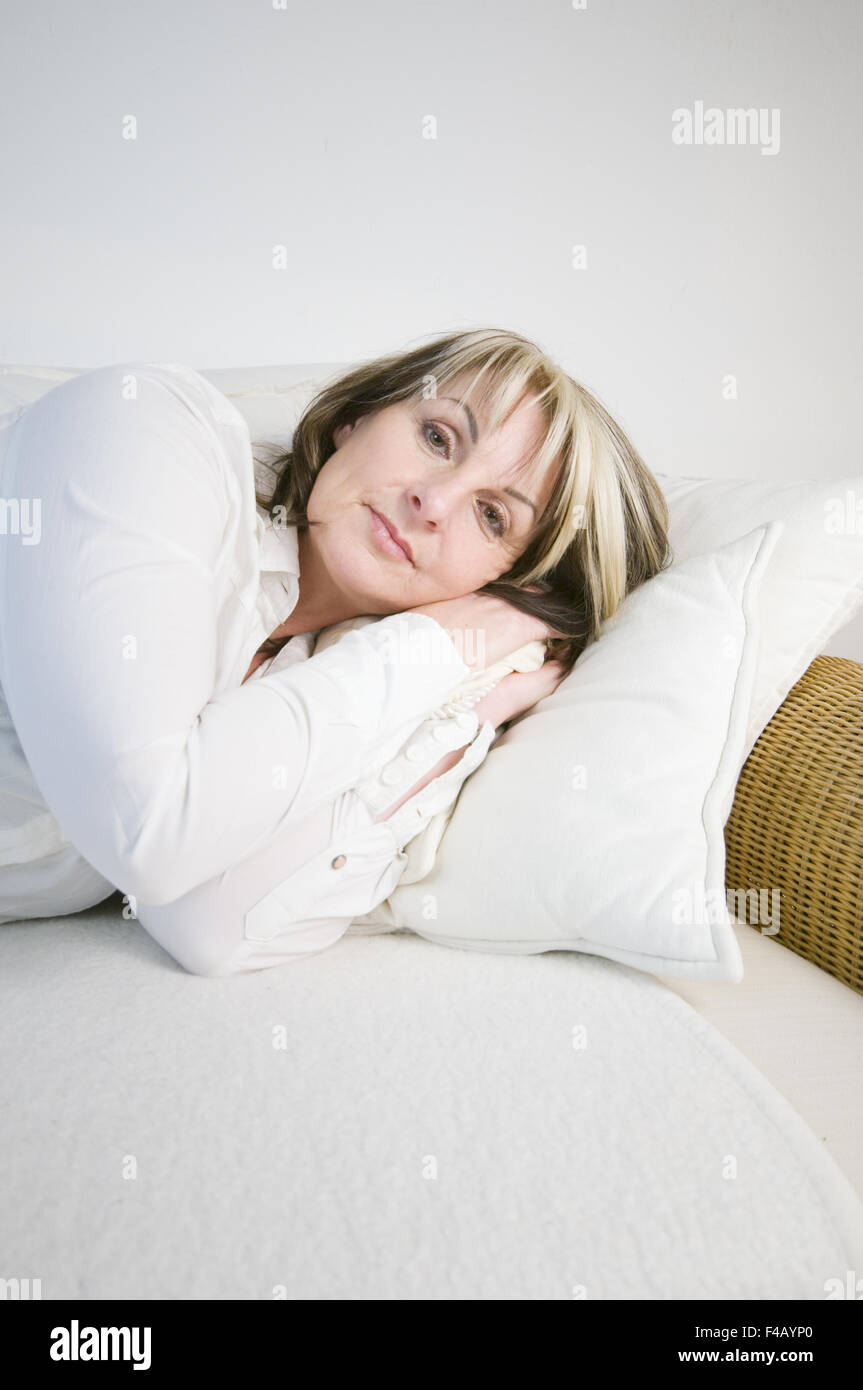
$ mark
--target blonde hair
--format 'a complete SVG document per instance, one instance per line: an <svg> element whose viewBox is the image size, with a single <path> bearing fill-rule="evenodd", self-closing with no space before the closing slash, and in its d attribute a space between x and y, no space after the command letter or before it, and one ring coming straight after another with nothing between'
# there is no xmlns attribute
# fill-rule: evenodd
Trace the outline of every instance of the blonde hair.
<svg viewBox="0 0 863 1390"><path fill-rule="evenodd" d="M318 472L335 450L333 434L339 426L400 401L437 396L455 379L470 373L470 383L459 399L480 405L487 413L489 432L497 430L526 394L536 397L546 417L546 430L537 448L521 465L524 472L555 470L553 491L520 556L506 573L480 591L505 597L519 607L544 618L563 636L548 646L570 668L586 644L595 638L629 592L670 564L667 504L658 483L626 435L604 406L584 387L563 371L534 342L507 330L491 328L442 335L422 346L362 363L323 387L307 406L295 430L290 449L278 455L268 466L278 477L270 496L257 495L258 503L272 512L282 507L281 520L302 529L310 524L305 510Z"/></svg>

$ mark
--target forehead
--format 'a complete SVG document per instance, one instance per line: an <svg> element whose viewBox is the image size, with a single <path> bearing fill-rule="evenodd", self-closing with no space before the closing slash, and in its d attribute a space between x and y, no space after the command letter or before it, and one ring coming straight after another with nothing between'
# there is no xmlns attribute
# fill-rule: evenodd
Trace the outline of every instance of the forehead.
<svg viewBox="0 0 863 1390"><path fill-rule="evenodd" d="M489 433L490 409L484 397L482 380L471 392L472 374L463 374L439 386L438 394L423 403L429 405L440 404L462 429L474 452L485 456L500 476L519 476L527 486L525 490L537 501L541 492L544 497L552 486L554 468L547 468L543 479L532 459L544 439L547 426L546 416L534 393L526 391L493 433ZM475 423L477 437L474 443L472 427Z"/></svg>
<svg viewBox="0 0 863 1390"><path fill-rule="evenodd" d="M465 372L446 382L435 383L437 398L463 400L473 413L482 434L487 434L490 417L490 406L487 398L491 391L491 384L486 376L481 377L479 373ZM541 410L534 394L528 388L510 410L507 418L500 429L517 423L523 429L525 418L529 415L533 421L541 420Z"/></svg>

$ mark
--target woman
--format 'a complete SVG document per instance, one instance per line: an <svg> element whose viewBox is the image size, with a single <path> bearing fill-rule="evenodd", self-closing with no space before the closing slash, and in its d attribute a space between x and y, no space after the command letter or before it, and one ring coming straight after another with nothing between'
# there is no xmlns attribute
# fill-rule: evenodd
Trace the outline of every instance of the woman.
<svg viewBox="0 0 863 1390"><path fill-rule="evenodd" d="M298 423L289 452L276 461L273 495L256 498L249 431L236 409L198 374L175 364L125 364L82 374L42 396L14 426L3 474L3 495L41 499L42 543L28 546L6 536L0 552L0 680L9 707L3 738L6 840L0 852L0 921L80 910L121 889L128 910L187 970L215 976L262 968L329 945L393 890L405 865L404 845L453 800L499 728L549 694L630 590L668 563L667 514L661 490L623 433L599 403L526 339L500 329L453 334L356 368L320 391ZM549 660L537 671L507 675L466 715L442 719L431 714L462 681L536 638L549 639ZM319 631L363 614L376 619L315 654Z"/></svg>

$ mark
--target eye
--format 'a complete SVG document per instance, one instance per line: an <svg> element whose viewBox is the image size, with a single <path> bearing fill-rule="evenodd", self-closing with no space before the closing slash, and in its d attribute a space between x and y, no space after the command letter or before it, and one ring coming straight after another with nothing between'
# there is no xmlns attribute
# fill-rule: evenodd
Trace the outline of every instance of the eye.
<svg viewBox="0 0 863 1390"><path fill-rule="evenodd" d="M496 520L491 525L492 530L496 536L502 536L506 529L506 519L504 514L491 503L481 504L481 509L484 514L492 513Z"/></svg>
<svg viewBox="0 0 863 1390"><path fill-rule="evenodd" d="M452 443L449 431L435 421L424 421L422 427L422 433L433 449L449 459L452 449ZM508 528L508 518L506 513L491 503L481 503L479 511L483 519L481 523L497 538L502 537Z"/></svg>
<svg viewBox="0 0 863 1390"><path fill-rule="evenodd" d="M446 450L445 457L449 457L451 450L451 442L448 432L438 426L436 422L432 421L426 421L423 426L423 432L426 438L432 443L432 447L439 450L442 444ZM440 443L434 443L431 436L436 436Z"/></svg>

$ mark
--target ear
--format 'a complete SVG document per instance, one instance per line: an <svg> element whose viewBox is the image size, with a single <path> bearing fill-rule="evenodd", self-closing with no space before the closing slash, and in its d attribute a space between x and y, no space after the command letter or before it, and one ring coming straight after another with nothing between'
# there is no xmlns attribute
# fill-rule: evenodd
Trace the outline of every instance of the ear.
<svg viewBox="0 0 863 1390"><path fill-rule="evenodd" d="M355 422L349 422L338 427L333 434L333 441L336 449L340 448L352 432L355 426Z"/></svg>

